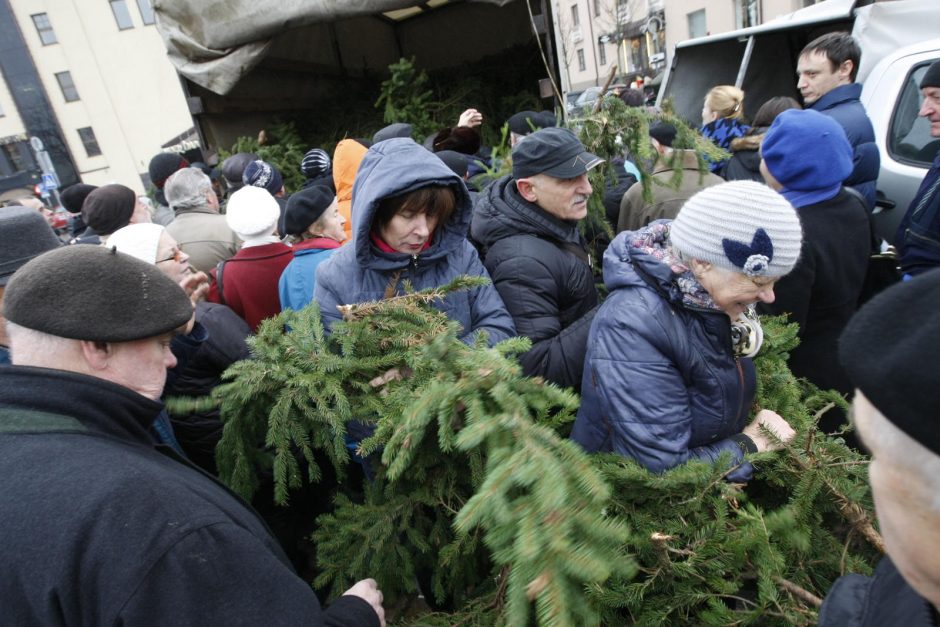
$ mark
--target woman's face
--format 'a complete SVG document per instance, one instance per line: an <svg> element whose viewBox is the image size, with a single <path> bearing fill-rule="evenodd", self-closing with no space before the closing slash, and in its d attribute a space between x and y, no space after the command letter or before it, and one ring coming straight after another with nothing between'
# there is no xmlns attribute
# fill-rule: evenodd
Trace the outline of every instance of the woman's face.
<svg viewBox="0 0 940 627"><path fill-rule="evenodd" d="M334 199L332 203L324 212L321 218L310 227L309 232L313 235L319 237L329 238L342 243L346 238L344 227L346 221L345 217L341 215L338 209L338 202Z"/></svg>
<svg viewBox="0 0 940 627"><path fill-rule="evenodd" d="M379 232L380 237L392 248L398 252L413 255L420 253L429 239L433 234L438 222L438 218L429 216L426 212L397 212L392 218Z"/></svg>
<svg viewBox="0 0 940 627"><path fill-rule="evenodd" d="M718 117L716 113L712 111L707 103L707 99L703 102L702 117L702 121L703 125L707 125L713 121Z"/></svg>
<svg viewBox="0 0 940 627"><path fill-rule="evenodd" d="M182 251L175 240L165 230L160 237L157 251L156 264L159 269L177 283L180 283L192 270L188 261L189 255Z"/></svg>
<svg viewBox="0 0 940 627"><path fill-rule="evenodd" d="M738 318L749 306L758 302L771 303L776 299L773 290L776 279L767 277L749 277L742 273L726 271L712 265L699 262L692 262L697 265L699 270L695 272L696 277L709 294L717 306L733 320Z"/></svg>

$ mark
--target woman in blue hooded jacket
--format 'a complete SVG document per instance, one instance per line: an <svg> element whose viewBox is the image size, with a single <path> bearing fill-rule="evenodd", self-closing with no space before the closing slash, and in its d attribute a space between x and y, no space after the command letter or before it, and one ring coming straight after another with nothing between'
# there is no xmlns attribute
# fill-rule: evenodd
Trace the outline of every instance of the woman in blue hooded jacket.
<svg viewBox="0 0 940 627"><path fill-rule="evenodd" d="M604 281L610 293L592 322L582 384L582 402L571 436L588 451L615 452L630 458L658 473L696 458L715 462L722 453L728 453L733 466L726 477L732 481L747 481L753 472L743 453L770 450L777 444L759 428L763 424L785 441L795 434L783 418L766 408L752 421L748 419L756 388L755 370L750 358L759 349L760 326L751 309L755 302L773 302L773 283L792 269L800 252L801 228L795 211L783 197L760 183L740 180L707 188L687 201L674 221L659 220L638 231L620 233L604 255Z"/></svg>
<svg viewBox="0 0 940 627"><path fill-rule="evenodd" d="M359 167L352 195L353 242L336 252L317 269L314 299L320 304L323 320L328 327L342 318L337 306L385 299L390 285L396 294L404 293L403 285L407 280L415 290L441 286L461 275L489 277L474 247L466 240L471 214L471 202L465 183L432 153L408 138L396 138L377 143L368 150ZM470 290L451 293L434 305L461 324L463 341L472 342L477 333L486 332L490 346L515 335L513 322L499 294L491 284Z"/></svg>

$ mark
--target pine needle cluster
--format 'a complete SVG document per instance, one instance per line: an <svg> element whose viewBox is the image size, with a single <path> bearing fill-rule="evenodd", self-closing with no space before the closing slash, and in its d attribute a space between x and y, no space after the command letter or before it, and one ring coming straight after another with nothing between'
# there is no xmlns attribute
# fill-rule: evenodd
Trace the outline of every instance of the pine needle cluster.
<svg viewBox="0 0 940 627"><path fill-rule="evenodd" d="M815 431L819 411L843 399L794 379L786 367L786 353L797 343L795 326L776 319L765 320L765 347L757 361L760 392L755 406L776 409L794 425L799 436L780 451L752 456L757 476L747 487L726 482L729 464L690 463L658 475L616 455L587 455L564 437L579 403L575 394L522 375L513 355L528 348L528 340L516 338L487 349L484 337L471 344L459 341L457 326L432 306L450 290L473 288L480 279L462 278L447 286L347 308L331 334L325 334L316 305L266 321L252 341L253 359L233 366L209 402L219 404L226 429L217 454L222 480L247 498L257 489L259 472L274 472L276 502L286 503L305 482L319 480L323 464L332 464L341 478L354 468L346 435L351 424L371 424L375 433L359 442L355 452L375 473L364 488L343 484L330 512L319 516L314 541L319 575L314 586L335 596L360 577L375 576L384 592L392 623L402 625L811 624L833 579L846 572L869 572L881 549L872 520L865 459L840 440ZM430 606L415 614L413 601L423 594Z"/></svg>

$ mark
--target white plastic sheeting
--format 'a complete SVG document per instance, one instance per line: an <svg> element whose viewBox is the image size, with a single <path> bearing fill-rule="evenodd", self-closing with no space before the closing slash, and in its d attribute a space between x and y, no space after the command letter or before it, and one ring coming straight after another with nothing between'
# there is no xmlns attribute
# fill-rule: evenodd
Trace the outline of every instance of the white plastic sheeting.
<svg viewBox="0 0 940 627"><path fill-rule="evenodd" d="M856 10L856 18L852 32L864 52L861 58L857 80L862 83L874 67L882 58L908 45L940 37L940 0L898 0L891 2L879 2Z"/></svg>
<svg viewBox="0 0 940 627"><path fill-rule="evenodd" d="M439 6L447 3L442 1L390 0L152 0L157 19L157 26L167 48L169 58L180 73L193 82L221 95L227 94L243 76L252 70L267 53L274 38L287 30L317 23L331 22L359 16L380 14L413 7ZM468 0L502 6L513 0Z"/></svg>

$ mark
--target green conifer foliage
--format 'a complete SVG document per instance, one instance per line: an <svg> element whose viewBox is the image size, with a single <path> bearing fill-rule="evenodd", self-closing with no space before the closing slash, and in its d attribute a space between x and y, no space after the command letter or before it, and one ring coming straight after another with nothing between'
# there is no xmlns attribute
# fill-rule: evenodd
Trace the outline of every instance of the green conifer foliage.
<svg viewBox="0 0 940 627"><path fill-rule="evenodd" d="M344 436L350 420L375 424L375 433L358 446L377 472L363 490L343 485L332 512L320 516L314 538L319 575L314 584L336 596L361 577L375 576L384 592L391 625L812 624L822 598L835 578L846 572L869 573L882 548L873 525L865 459L838 440L814 431L819 410L842 399L794 379L785 366L786 352L796 345L796 326L765 318L765 345L757 364L760 388L755 408L773 408L790 421L799 435L780 451L751 456L757 475L747 487L726 482L728 464L689 463L658 475L616 455L587 455L564 437L579 402L571 392L523 376L512 355L529 347L526 339L513 339L489 349L480 337L472 346L459 341L457 325L429 305L453 289L472 289L481 279L462 278L445 287L343 308L345 320L325 335L316 305L265 322L252 342L253 360L232 366L210 401L220 405L226 429L217 454L222 480L248 498L257 487L259 469L273 468L278 502L285 503L305 478L316 482L323 462L345 471L351 462ZM420 587L438 611L403 612Z"/></svg>
<svg viewBox="0 0 940 627"><path fill-rule="evenodd" d="M256 489L258 468L274 467L276 501L283 503L302 482L301 458L306 462L310 481L319 479L319 463L333 463L341 472L349 461L343 437L350 419L376 425L375 434L361 443L360 454L370 457L377 475L360 499L339 495L334 512L321 517L315 539L320 574L315 584L338 595L359 577L374 576L389 599L416 592L416 580L429 580L435 602L453 608L499 589L499 606L509 624L526 625L533 608L541 625L599 624L598 610L582 592L585 584L600 584L614 574L626 578L632 574L632 561L619 550L628 536L625 522L603 514L611 493L585 452L557 434L556 428L572 420L578 398L570 392L521 376L521 366L510 356L529 347L527 339L511 339L490 350L481 337L471 347L458 339L459 326L428 304L453 290L477 287L481 280L463 277L441 288L344 308L344 320L325 336L316 305L299 312L287 311L264 323L251 343L254 360L233 365L215 394L226 426L217 452L220 477L246 498Z"/></svg>

